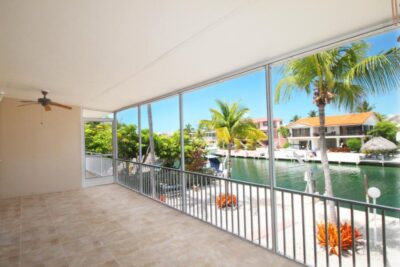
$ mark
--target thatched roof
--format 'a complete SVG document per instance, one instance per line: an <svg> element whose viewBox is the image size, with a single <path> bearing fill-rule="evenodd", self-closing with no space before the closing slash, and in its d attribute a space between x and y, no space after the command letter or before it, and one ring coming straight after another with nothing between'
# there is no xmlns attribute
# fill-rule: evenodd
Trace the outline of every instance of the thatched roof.
<svg viewBox="0 0 400 267"><path fill-rule="evenodd" d="M397 148L396 144L382 137L375 137L373 138L367 142L361 147L361 151L369 153L374 152L380 153L385 152L396 150Z"/></svg>

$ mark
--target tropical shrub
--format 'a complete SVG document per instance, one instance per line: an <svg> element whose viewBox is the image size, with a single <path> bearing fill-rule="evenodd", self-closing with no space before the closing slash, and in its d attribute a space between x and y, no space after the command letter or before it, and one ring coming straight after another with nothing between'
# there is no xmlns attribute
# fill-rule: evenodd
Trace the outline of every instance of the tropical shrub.
<svg viewBox="0 0 400 267"><path fill-rule="evenodd" d="M236 207L237 205L237 197L234 195L222 193L223 194L218 195L216 200L217 202L217 207L219 208L232 207Z"/></svg>
<svg viewBox="0 0 400 267"><path fill-rule="evenodd" d="M317 238L320 246L325 247L328 241L329 253L331 254L338 255L339 249L339 239L337 226L336 224L328 223L327 231L329 240L327 240L325 233L325 224L320 222L317 226ZM352 233L352 229L351 225L346 222L346 223L340 225L340 235L342 252L347 252L352 250L353 244ZM358 228L354 228L354 234L356 245L360 243L362 235Z"/></svg>
<svg viewBox="0 0 400 267"><path fill-rule="evenodd" d="M396 143L396 135L398 130L396 124L392 123L394 122L386 121L379 121L373 128L372 130L368 132L369 135L376 136L380 136L389 140L392 142Z"/></svg>
<svg viewBox="0 0 400 267"><path fill-rule="evenodd" d="M85 150L88 152L94 152L104 154L108 154L112 153L112 128L110 123L93 122L89 122L85 124Z"/></svg>
<svg viewBox="0 0 400 267"><path fill-rule="evenodd" d="M117 126L117 136L118 154L118 158L123 159L130 159L134 158L138 155L139 151L139 137L137 131L137 126L133 124L128 124L118 123Z"/></svg>
<svg viewBox="0 0 400 267"><path fill-rule="evenodd" d="M347 147L351 150L349 151L354 151L358 152L360 150L361 146L361 140L357 138L350 138L352 139L348 139L346 142Z"/></svg>
<svg viewBox="0 0 400 267"><path fill-rule="evenodd" d="M290 145L287 141L283 146L283 148L289 148Z"/></svg>
<svg viewBox="0 0 400 267"><path fill-rule="evenodd" d="M172 136L162 135L154 135L155 147L155 152L156 154L162 162L163 167L174 167L176 162L178 162L180 157L180 139L179 132L175 132Z"/></svg>
<svg viewBox="0 0 400 267"><path fill-rule="evenodd" d="M284 138L286 138L290 136L290 131L287 127L283 126L282 126L277 129L279 130L277 130L280 135Z"/></svg>
<svg viewBox="0 0 400 267"><path fill-rule="evenodd" d="M188 163L186 165L185 169L189 171L196 172L203 172L203 170L205 166L207 163L207 161L204 156L206 152L202 148L198 147L191 153L190 158L187 158Z"/></svg>

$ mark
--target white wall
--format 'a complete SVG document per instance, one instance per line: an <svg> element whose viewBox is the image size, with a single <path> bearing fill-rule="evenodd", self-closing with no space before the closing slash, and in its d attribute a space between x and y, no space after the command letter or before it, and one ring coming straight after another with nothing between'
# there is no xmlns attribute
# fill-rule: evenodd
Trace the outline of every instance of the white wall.
<svg viewBox="0 0 400 267"><path fill-rule="evenodd" d="M71 110L62 109L55 107L49 112L44 111L42 107L37 105L24 107L16 107L20 104L17 100L4 98L0 105L0 198L70 190L80 188L81 184L82 157L81 152L81 112L79 107L75 107Z"/></svg>

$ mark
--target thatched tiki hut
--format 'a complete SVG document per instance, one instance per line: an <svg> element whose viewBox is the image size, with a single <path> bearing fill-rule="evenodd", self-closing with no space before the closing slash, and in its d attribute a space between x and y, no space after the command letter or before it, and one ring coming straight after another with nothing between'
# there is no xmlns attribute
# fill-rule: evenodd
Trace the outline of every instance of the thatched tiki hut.
<svg viewBox="0 0 400 267"><path fill-rule="evenodd" d="M361 151L366 154L375 154L375 155L379 154L386 155L395 151L397 148L396 144L382 137L374 137L363 145L361 148Z"/></svg>

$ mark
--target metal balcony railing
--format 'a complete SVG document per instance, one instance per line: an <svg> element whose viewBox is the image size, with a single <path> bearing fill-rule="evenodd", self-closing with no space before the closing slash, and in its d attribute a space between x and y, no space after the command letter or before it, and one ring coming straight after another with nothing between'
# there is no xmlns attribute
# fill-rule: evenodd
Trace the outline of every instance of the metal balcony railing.
<svg viewBox="0 0 400 267"><path fill-rule="evenodd" d="M86 152L85 157L86 178L92 178L108 176L112 176L113 174L113 163L112 154L105 154L90 152Z"/></svg>
<svg viewBox="0 0 400 267"><path fill-rule="evenodd" d="M276 187L272 191L270 186L257 184L197 173L121 160L116 160L117 170L117 182L121 185L129 188L168 206L230 233L242 239L272 251L287 258L308 266L390 266L395 266L398 262L398 251L400 236L400 209L314 194L307 193ZM342 236L342 231L331 232L327 226L329 202L334 204L337 220L331 224L339 229L346 223L350 228L349 236ZM321 243L319 239L323 234L332 242Z"/></svg>

